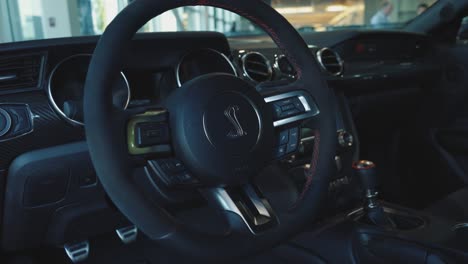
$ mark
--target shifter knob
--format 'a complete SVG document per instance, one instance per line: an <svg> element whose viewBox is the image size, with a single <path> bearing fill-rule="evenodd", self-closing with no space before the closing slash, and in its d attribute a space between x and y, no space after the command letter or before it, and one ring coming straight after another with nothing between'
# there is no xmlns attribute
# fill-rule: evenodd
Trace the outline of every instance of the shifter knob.
<svg viewBox="0 0 468 264"><path fill-rule="evenodd" d="M363 189L367 191L368 190L375 191L377 188L378 183L377 176L376 168L375 164L371 161L363 160L355 162L354 162L352 166L356 174L360 178Z"/></svg>
<svg viewBox="0 0 468 264"><path fill-rule="evenodd" d="M366 160L362 160L357 162L353 163L353 168L355 172L359 177L363 188L365 193L365 208L366 216L369 221L377 226L389 229L395 229L396 226L393 220L385 213L384 209L377 200L378 196L377 187L378 183L377 176L376 167L374 163Z"/></svg>
<svg viewBox="0 0 468 264"><path fill-rule="evenodd" d="M358 176L360 178L365 197L366 207L371 209L377 207L378 207L377 199L378 195L377 188L378 183L377 176L376 167L374 163L366 160L362 160L357 162L353 163L353 168L355 172Z"/></svg>

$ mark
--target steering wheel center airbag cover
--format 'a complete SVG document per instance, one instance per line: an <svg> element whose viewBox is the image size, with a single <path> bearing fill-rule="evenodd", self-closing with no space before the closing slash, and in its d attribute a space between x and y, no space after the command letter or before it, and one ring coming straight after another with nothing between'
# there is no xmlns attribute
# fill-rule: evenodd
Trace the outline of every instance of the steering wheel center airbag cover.
<svg viewBox="0 0 468 264"><path fill-rule="evenodd" d="M167 105L170 112L170 116L176 152L204 183L210 185L233 185L245 183L249 176L254 175L267 162L266 158L273 148L271 144L273 132L271 112L266 109L266 105L259 93L250 84L236 77L226 74L210 74L195 79L183 85L172 97Z"/></svg>
<svg viewBox="0 0 468 264"><path fill-rule="evenodd" d="M227 92L217 97L213 98L203 116L203 124L206 136L212 145L216 148L235 155L239 155L250 151L255 147L261 136L261 120L258 111L249 98L237 92Z"/></svg>

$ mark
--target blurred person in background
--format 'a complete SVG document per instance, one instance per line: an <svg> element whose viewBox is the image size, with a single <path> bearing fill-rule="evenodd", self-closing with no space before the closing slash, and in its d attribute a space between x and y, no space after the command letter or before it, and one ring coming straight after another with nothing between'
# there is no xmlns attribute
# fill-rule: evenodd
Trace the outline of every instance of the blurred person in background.
<svg viewBox="0 0 468 264"><path fill-rule="evenodd" d="M389 1L383 1L379 10L371 19L371 25L374 26L379 26L389 24L389 16L392 14L393 10L393 4Z"/></svg>
<svg viewBox="0 0 468 264"><path fill-rule="evenodd" d="M429 7L427 4L423 3L422 3L418 5L417 10L417 15L420 15L426 11Z"/></svg>

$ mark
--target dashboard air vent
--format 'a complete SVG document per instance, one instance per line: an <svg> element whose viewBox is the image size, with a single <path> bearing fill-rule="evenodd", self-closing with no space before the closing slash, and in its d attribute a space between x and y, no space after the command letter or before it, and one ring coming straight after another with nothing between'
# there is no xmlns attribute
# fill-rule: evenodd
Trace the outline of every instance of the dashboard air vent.
<svg viewBox="0 0 468 264"><path fill-rule="evenodd" d="M338 53L328 48L323 48L317 52L317 59L319 63L320 66L326 71L333 75L337 76L342 74L344 69L343 61L342 60Z"/></svg>
<svg viewBox="0 0 468 264"><path fill-rule="evenodd" d="M0 91L7 90L29 88L38 88L40 79L43 61L43 55L35 54L37 55L32 55L9 57L0 57Z"/></svg>
<svg viewBox="0 0 468 264"><path fill-rule="evenodd" d="M249 52L241 57L242 63L242 68L244 76L251 80L255 82L262 82L270 80L272 76L272 67L270 62L263 54L256 52Z"/></svg>

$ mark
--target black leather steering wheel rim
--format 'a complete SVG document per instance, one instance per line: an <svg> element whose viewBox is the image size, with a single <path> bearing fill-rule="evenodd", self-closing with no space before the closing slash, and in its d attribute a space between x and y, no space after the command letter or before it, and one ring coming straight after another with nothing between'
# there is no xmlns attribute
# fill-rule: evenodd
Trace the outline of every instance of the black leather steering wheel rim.
<svg viewBox="0 0 468 264"><path fill-rule="evenodd" d="M151 239L158 241L163 245L194 256L207 257L235 257L247 255L273 246L285 240L298 232L305 224L309 223L316 217L319 205L327 192L329 180L334 170L335 138L336 131L335 122L335 108L333 95L319 69L313 56L302 38L286 19L262 1L242 0L233 1L227 0L136 0L123 10L112 22L101 37L95 50L90 65L85 86L84 108L85 126L89 151L99 179L109 196L118 208ZM112 103L112 79L122 70L131 41L136 32L150 19L168 10L187 5L204 5L218 7L231 11L247 18L265 30L291 62L297 71L298 79L292 86L296 89L305 90L311 93L321 111L316 121L317 125L314 155L310 168L307 172L307 181L296 204L281 215L280 224L273 230L269 230L259 235L254 235L243 232L231 232L222 236L215 236L197 233L178 224L176 220L162 208L148 200L138 188L131 177L132 169L125 162L129 157L126 141L127 136L124 122ZM238 215L227 215L234 222L239 222Z"/></svg>

